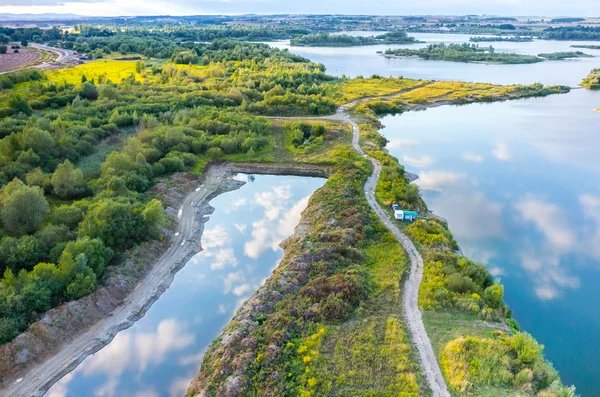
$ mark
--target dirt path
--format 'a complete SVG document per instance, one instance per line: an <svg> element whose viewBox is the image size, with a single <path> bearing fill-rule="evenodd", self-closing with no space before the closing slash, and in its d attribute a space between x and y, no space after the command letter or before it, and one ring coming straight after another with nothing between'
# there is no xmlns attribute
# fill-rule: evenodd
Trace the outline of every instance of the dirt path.
<svg viewBox="0 0 600 397"><path fill-rule="evenodd" d="M370 206L381 220L401 244L409 256L411 267L410 276L404 285L403 302L403 313L413 341L417 348L425 377L434 397L443 397L450 396L430 341L426 332L418 305L419 288L423 277L423 259L410 239L402 233L395 223L377 202L374 192L378 183L381 170L381 163L365 154L359 144L360 134L359 125L349 117L348 121L353 127L353 146L356 152L370 160L373 166L374 170L364 186L364 192Z"/></svg>
<svg viewBox="0 0 600 397"><path fill-rule="evenodd" d="M379 180L381 165L377 160L367 155L360 146L360 129L357 123L348 112L349 108L358 103L368 100L370 98L364 98L345 105L341 106L335 115L309 118L305 117L293 117L289 118L277 117L272 118L283 120L287 119L298 120L316 119L338 121L351 125L353 130L352 144L355 151L360 155L370 160L373 166L373 173L368 179L364 187L365 196L372 209L404 248L410 259L411 269L409 278L404 285L403 302L403 313L414 344L417 348L425 377L434 397L451 397L423 323L418 305L419 288L423 277L424 264L421 256L412 242L399 228L377 201L374 193ZM408 173L407 177L411 182L417 179L416 175Z"/></svg>

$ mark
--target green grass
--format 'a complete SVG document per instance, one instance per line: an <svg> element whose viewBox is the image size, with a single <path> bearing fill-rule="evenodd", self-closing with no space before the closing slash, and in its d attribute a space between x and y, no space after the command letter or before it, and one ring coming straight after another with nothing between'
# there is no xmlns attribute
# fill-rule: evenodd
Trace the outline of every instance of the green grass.
<svg viewBox="0 0 600 397"><path fill-rule="evenodd" d="M105 140L97 145L96 145L93 153L83 157L77 162L76 166L83 171L86 180L98 177L101 171L101 166L111 152L120 150L124 145L124 140L121 136L114 140Z"/></svg>

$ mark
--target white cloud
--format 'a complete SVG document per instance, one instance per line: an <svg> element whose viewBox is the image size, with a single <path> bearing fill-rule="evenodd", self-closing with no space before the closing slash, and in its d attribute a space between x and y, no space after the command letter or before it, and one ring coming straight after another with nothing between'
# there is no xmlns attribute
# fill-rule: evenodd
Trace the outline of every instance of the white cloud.
<svg viewBox="0 0 600 397"><path fill-rule="evenodd" d="M521 254L521 265L526 270L534 284L534 291L538 298L544 300L551 300L560 296L562 290L567 289L575 289L579 287L580 281L578 277L568 274L568 270L561 264L559 253L553 250L551 245L546 245L542 249L535 252L531 251L525 252Z"/></svg>
<svg viewBox="0 0 600 397"><path fill-rule="evenodd" d="M484 157L480 155L470 152L465 152L461 155L461 159L471 162L480 163L484 161Z"/></svg>
<svg viewBox="0 0 600 397"><path fill-rule="evenodd" d="M584 246L585 251L597 259L600 259L600 198L595 196L585 194L580 196L579 201L585 217L592 222L592 226L588 227L584 227L583 233L585 237Z"/></svg>
<svg viewBox="0 0 600 397"><path fill-rule="evenodd" d="M234 227L241 233L245 233L244 232L247 228L247 224L240 224L234 223Z"/></svg>
<svg viewBox="0 0 600 397"><path fill-rule="evenodd" d="M270 191L255 194L254 199L254 203L265 208L265 214L268 220L274 220L278 218L280 214L286 207L286 203L291 197L291 191L290 186L280 186L274 188Z"/></svg>
<svg viewBox="0 0 600 397"><path fill-rule="evenodd" d="M495 147L492 151L492 155L496 158L501 161L508 161L512 159L513 157L511 153L509 152L508 147L505 143L497 143Z"/></svg>
<svg viewBox="0 0 600 397"><path fill-rule="evenodd" d="M415 140L400 138L396 139L392 139L386 144L387 148L394 149L400 149L404 148L415 147L419 145L419 142Z"/></svg>
<svg viewBox="0 0 600 397"><path fill-rule="evenodd" d="M420 173L419 178L416 183L423 189L428 190L443 191L466 179L466 174L446 171L424 171Z"/></svg>
<svg viewBox="0 0 600 397"><path fill-rule="evenodd" d="M245 278L243 274L240 272L232 272L234 273L229 273L225 276L224 281L224 293L227 294L231 292L234 288L234 286L238 284L243 282Z"/></svg>
<svg viewBox="0 0 600 397"><path fill-rule="evenodd" d="M238 265L238 261L235 255L233 248L229 248L225 249L219 249L214 255L214 260L209 267L213 270L220 270L228 266L236 267Z"/></svg>
<svg viewBox="0 0 600 397"><path fill-rule="evenodd" d="M575 237L569 224L567 214L556 205L530 196L516 203L515 207L519 212L522 219L533 222L539 231L543 233L549 241L554 247L567 250L572 248L575 241Z"/></svg>
<svg viewBox="0 0 600 397"><path fill-rule="evenodd" d="M502 268L498 267L491 267L488 269L491 275L495 277L498 277L504 274L504 272Z"/></svg>
<svg viewBox="0 0 600 397"><path fill-rule="evenodd" d="M163 361L167 353L178 350L182 350L193 344L194 340L194 335L187 332L187 327L179 322L172 318L161 321L158 326L156 332L148 333L141 333L135 336L134 344L136 355L136 362L141 373L151 363L157 365Z"/></svg>
<svg viewBox="0 0 600 397"><path fill-rule="evenodd" d="M218 225L214 227L208 228L204 231L201 239L204 250L208 251L212 248L225 246L231 244L232 240L230 236L227 231L223 225Z"/></svg>
<svg viewBox="0 0 600 397"><path fill-rule="evenodd" d="M459 238L478 239L486 237L502 237L505 233L505 223L503 219L503 205L489 200L482 193L469 193L465 194L457 192L451 192L441 196L436 203L436 210L441 214L447 218L451 229L454 235Z"/></svg>
<svg viewBox="0 0 600 397"><path fill-rule="evenodd" d="M429 167L435 163L434 159L428 156L423 156L419 158L409 157L410 156L405 156L404 155L403 160L404 163L414 167L421 168Z"/></svg>

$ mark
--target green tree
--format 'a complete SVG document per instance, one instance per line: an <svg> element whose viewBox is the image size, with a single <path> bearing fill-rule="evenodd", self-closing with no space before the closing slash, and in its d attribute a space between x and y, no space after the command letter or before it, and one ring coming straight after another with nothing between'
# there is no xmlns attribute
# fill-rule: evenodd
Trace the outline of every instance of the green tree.
<svg viewBox="0 0 600 397"><path fill-rule="evenodd" d="M88 267L81 272L76 275L74 280L67 286L66 295L69 300L75 300L88 295L93 292L96 286L96 276L92 270Z"/></svg>
<svg viewBox="0 0 600 397"><path fill-rule="evenodd" d="M154 199L146 205L142 213L145 222L147 227L150 234L156 235L161 227L165 226L167 221L164 209L162 203L158 200Z"/></svg>
<svg viewBox="0 0 600 397"><path fill-rule="evenodd" d="M86 186L83 173L80 169L76 168L68 159L62 164L58 165L51 179L52 186L56 195L62 198L70 198L80 196L86 192Z"/></svg>
<svg viewBox="0 0 600 397"><path fill-rule="evenodd" d="M44 196L42 189L38 187L29 187L23 184L20 180L16 178L5 186L1 195L1 208L0 213L5 229L11 234L22 234L35 232L42 224L49 211L49 206Z"/></svg>
<svg viewBox="0 0 600 397"><path fill-rule="evenodd" d="M144 220L139 210L135 209L133 205L117 202L109 199L105 199L93 204L89 209L79 226L79 233L80 237L100 238L108 247L115 248L128 248L132 243L143 240L147 234L144 226Z"/></svg>
<svg viewBox="0 0 600 397"><path fill-rule="evenodd" d="M92 82L86 81L82 84L82 85L80 93L80 96L85 99L92 100L96 100L98 97L98 91L96 86Z"/></svg>
<svg viewBox="0 0 600 397"><path fill-rule="evenodd" d="M33 112L30 106L26 100L22 97L18 95L12 95L8 103L10 108L17 112L23 113L24 114L28 116L30 116Z"/></svg>
<svg viewBox="0 0 600 397"><path fill-rule="evenodd" d="M88 265L98 277L102 276L106 266L113 257L113 251L109 248L105 247L104 243L99 239L93 239L87 236L80 239L68 243L64 249L63 254L69 254L73 257L84 254Z"/></svg>

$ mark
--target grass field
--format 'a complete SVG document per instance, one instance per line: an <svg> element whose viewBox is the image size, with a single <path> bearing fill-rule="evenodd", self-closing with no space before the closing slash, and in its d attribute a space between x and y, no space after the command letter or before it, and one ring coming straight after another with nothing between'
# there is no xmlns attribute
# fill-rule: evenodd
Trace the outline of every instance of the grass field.
<svg viewBox="0 0 600 397"><path fill-rule="evenodd" d="M380 78L360 79L343 80L332 85L330 90L328 88L328 93L332 95L342 103L347 103L365 97L390 95L395 93L421 85L425 81L400 78Z"/></svg>
<svg viewBox="0 0 600 397"><path fill-rule="evenodd" d="M81 79L84 74L89 82L94 79L96 82L103 74L109 80L117 84L130 75L134 74L137 80L142 80L142 77L136 73L136 65L137 61L124 61L100 60L87 63L74 67L52 71L47 73L48 79L60 83L65 82L71 84L77 85L81 84Z"/></svg>

